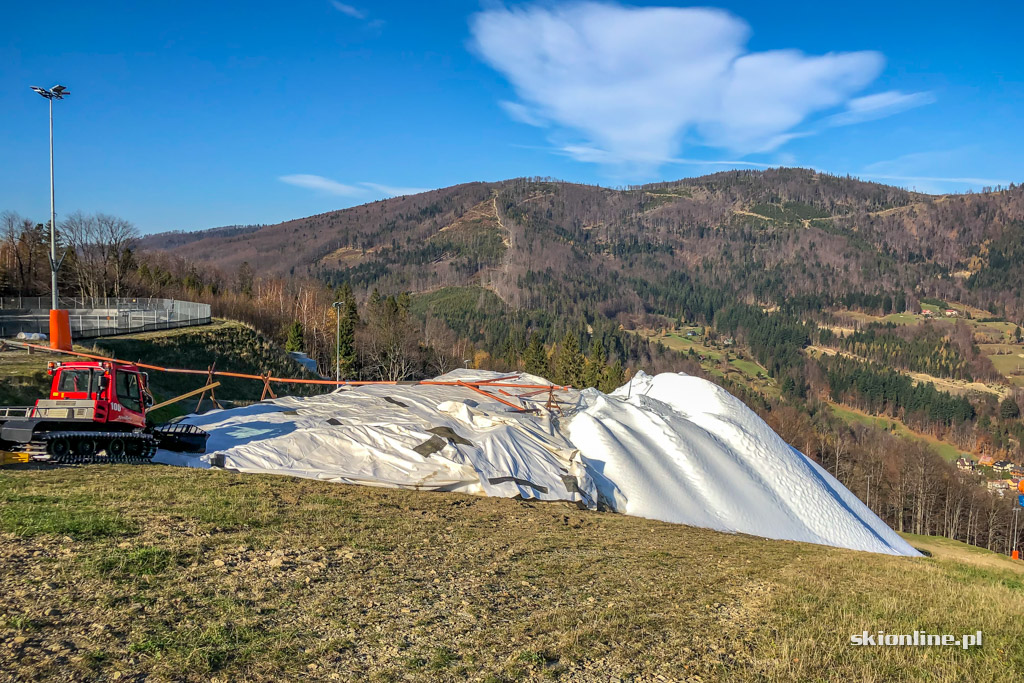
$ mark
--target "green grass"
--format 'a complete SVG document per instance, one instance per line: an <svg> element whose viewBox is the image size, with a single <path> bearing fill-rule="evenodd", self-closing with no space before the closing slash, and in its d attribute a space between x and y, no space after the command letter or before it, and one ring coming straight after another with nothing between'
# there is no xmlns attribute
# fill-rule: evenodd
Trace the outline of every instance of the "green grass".
<svg viewBox="0 0 1024 683"><path fill-rule="evenodd" d="M778 383L768 377L767 369L747 357L740 359L739 355L748 353L743 347L733 346L724 348L708 347L701 336L687 337L686 332L694 327L684 327L682 330L661 335L649 330L637 332L653 343L660 343L669 349L685 353L692 352L704 357L700 363L705 372L714 377L733 382L755 393L778 397L779 393ZM728 367L723 369L721 362L728 356Z"/></svg>
<svg viewBox="0 0 1024 683"><path fill-rule="evenodd" d="M993 578L1010 583L1018 581L1021 569L1024 565L1019 561L1014 561L1005 555L994 553L985 549L940 536L928 536L905 533L900 534L916 548L926 552L932 556L955 560L965 564L1005 570L1011 573L1004 576L996 574Z"/></svg>
<svg viewBox="0 0 1024 683"><path fill-rule="evenodd" d="M43 535L50 536L67 536L77 539L90 539L127 536L136 532L137 528L123 513L104 508L91 495L85 499L50 493L25 493L12 481L10 487L0 490L0 530L18 538L29 538Z"/></svg>
<svg viewBox="0 0 1024 683"><path fill-rule="evenodd" d="M767 377L767 370L754 361L735 357L735 351L715 349L707 346L697 337L687 337L684 330L682 333L673 333L655 339L671 349L686 352L692 350L696 353L703 355L715 361L720 361L727 353L731 356L729 364L750 379L755 379Z"/></svg>
<svg viewBox="0 0 1024 683"><path fill-rule="evenodd" d="M8 406L33 405L36 399L47 395L50 384L50 378L46 371L48 360L74 360L74 357L40 352L29 353L22 350L0 352L0 406ZM80 346L75 350L83 350Z"/></svg>
<svg viewBox="0 0 1024 683"><path fill-rule="evenodd" d="M948 461L954 462L964 453L952 445L936 439L927 439L909 429L900 421L885 417L866 415L843 406L835 404L829 404L831 411L838 417L849 423L856 423L879 428L900 436L918 441L928 446Z"/></svg>
<svg viewBox="0 0 1024 683"><path fill-rule="evenodd" d="M909 325L918 324L923 321L924 316L917 314L909 313L903 312L905 313L896 313L885 316L881 319L881 322L886 323L891 323L899 325Z"/></svg>
<svg viewBox="0 0 1024 683"><path fill-rule="evenodd" d="M61 526L24 536L1 527L0 666L14 679L98 679L221 680L511 680L516 679L621 680L865 680L1000 681L1013 679L1023 666L1022 564L943 539L908 537L931 557L899 558L728 534L551 504L339 485L311 480L146 466L89 466L77 468L0 470L4 514L31 520L53 507L76 519L99 515L129 524L114 535L97 534L68 541ZM967 652L953 648L853 648L848 635L862 631L911 632L919 627L934 633L985 633L985 647ZM74 643L70 656L33 655L64 642Z"/></svg>
<svg viewBox="0 0 1024 683"><path fill-rule="evenodd" d="M175 554L167 549L151 547L139 547L141 548L112 550L108 555L98 558L94 565L97 572L105 574L123 574L140 576L159 574L170 566L174 562Z"/></svg>
<svg viewBox="0 0 1024 683"><path fill-rule="evenodd" d="M759 376L767 376L767 371L761 366L755 362L750 360L745 360L736 358L730 361L730 364L738 369L750 377L755 378Z"/></svg>
<svg viewBox="0 0 1024 683"><path fill-rule="evenodd" d="M1018 345L1000 344L988 344L981 347L998 371L1006 376L1011 377L1024 373L1024 348ZM994 353L1001 350L1004 353Z"/></svg>

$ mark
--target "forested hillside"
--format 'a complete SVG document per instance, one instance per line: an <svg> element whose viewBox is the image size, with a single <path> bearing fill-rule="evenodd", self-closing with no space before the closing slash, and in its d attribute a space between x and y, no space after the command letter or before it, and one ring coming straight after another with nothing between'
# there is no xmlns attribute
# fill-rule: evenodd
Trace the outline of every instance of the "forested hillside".
<svg viewBox="0 0 1024 683"><path fill-rule="evenodd" d="M349 281L356 291L423 291L451 285L485 284L513 306L597 309L609 316L642 312L637 282L657 280L670 271L684 271L753 303L783 305L808 299L809 308L832 304L845 296L902 294L913 309L919 296L951 299L1018 318L1024 304L1014 258L1024 229L1024 187L971 195L927 196L888 186L797 169L734 171L698 178L618 190L542 180L472 183L272 225L147 236L140 245L234 271L244 262L261 274L312 276L334 282Z"/></svg>
<svg viewBox="0 0 1024 683"><path fill-rule="evenodd" d="M951 464L960 455L1024 463L1024 345L1019 324L1024 316L1024 273L1019 245L1024 234L1024 186L941 198L800 169L741 171L617 190L537 179L467 184L268 226L242 226L120 240L115 248L97 249L97 239L70 241L73 263L90 259L103 267L70 269L64 287L80 291L125 292L209 302L216 315L236 319L317 360L322 373L351 378L396 380L434 375L461 366L534 372L560 383L610 390L635 371L683 371L711 378L745 400L792 444L825 466L895 528L940 534L996 549L1009 546L1010 498L990 494L983 484L1005 478L988 465L962 473ZM0 283L6 293L45 293L44 226L9 220ZM110 216L80 217L81 225L117 224Z"/></svg>

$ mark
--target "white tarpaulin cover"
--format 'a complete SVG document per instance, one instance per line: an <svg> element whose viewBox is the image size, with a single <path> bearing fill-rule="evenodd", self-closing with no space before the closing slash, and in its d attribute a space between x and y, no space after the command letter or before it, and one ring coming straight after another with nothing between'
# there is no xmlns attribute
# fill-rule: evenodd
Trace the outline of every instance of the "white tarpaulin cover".
<svg viewBox="0 0 1024 683"><path fill-rule="evenodd" d="M280 398L245 407L190 416L184 420L211 433L206 455L194 456L160 451L153 460L168 464L202 467L218 466L245 472L275 473L366 485L464 492L483 495L569 501L594 509L600 502L619 512L663 521L889 554L914 555L918 553L827 472L787 444L744 404L717 385L695 377L668 373L653 377L640 373L630 383L607 396L595 390L559 392L564 415L521 413L462 386L376 385L348 388L313 398ZM437 379L486 380L501 376L486 371L458 370ZM547 394L527 399L502 398L529 407L542 407ZM538 377L523 375L515 383L546 384Z"/></svg>

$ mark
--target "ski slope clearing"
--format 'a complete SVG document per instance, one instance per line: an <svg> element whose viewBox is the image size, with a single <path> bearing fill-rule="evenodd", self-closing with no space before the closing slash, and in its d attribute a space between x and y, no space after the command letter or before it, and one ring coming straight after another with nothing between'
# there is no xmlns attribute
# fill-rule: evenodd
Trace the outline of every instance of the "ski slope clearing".
<svg viewBox="0 0 1024 683"><path fill-rule="evenodd" d="M625 514L719 530L882 553L911 556L919 554L828 473L787 444L744 404L713 383L688 375L667 373L652 377L642 373L609 396L595 390L560 392L562 416L542 409L545 396L508 399L538 411L524 414L460 386L380 385L346 388L316 398L281 398L238 409L211 412L185 419L211 432L207 454L195 457L161 451L154 460L168 464L281 474L373 486L459 492L481 495L570 502L589 509L602 505ZM438 379L492 379L499 374L459 369ZM540 378L523 374L518 383L541 384Z"/></svg>

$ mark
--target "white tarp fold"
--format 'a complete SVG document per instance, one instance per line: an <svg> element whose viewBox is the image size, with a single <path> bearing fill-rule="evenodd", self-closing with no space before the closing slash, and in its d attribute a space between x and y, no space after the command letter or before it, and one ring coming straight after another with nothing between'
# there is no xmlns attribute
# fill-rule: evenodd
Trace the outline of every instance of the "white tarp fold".
<svg viewBox="0 0 1024 683"><path fill-rule="evenodd" d="M596 508L596 488L579 461L579 453L552 426L550 417L518 413L463 386L375 385L342 389L330 394L309 398L284 397L237 409L212 411L185 419L211 433L206 454L199 457L160 452L155 460L169 464L208 467L212 464L244 472L267 472L358 484L415 489L439 490L553 501L562 500ZM497 374L462 370L444 375L444 379L493 379ZM543 382L539 378L521 377L519 383Z"/></svg>

